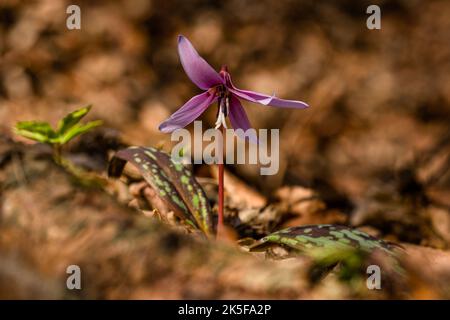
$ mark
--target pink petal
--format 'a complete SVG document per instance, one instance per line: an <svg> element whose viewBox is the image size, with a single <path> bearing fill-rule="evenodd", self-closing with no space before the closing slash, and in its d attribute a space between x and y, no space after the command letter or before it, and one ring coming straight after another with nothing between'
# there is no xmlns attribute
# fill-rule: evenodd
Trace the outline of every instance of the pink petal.
<svg viewBox="0 0 450 320"><path fill-rule="evenodd" d="M245 111L239 100L233 95L231 95L230 103L229 118L233 128L236 129L241 129L245 131L252 128ZM256 134L252 130L246 135L241 134L243 133L238 133L239 138L246 138L255 143L259 143Z"/></svg>
<svg viewBox="0 0 450 320"><path fill-rule="evenodd" d="M273 95L272 96L252 91L239 89L235 87L231 81L231 77L227 74L226 80L227 86L230 91L237 96L243 99L251 102L258 103L264 105L269 105L274 107L287 108L298 108L303 109L309 107L309 105L301 101L291 100L287 100L278 98Z"/></svg>
<svg viewBox="0 0 450 320"><path fill-rule="evenodd" d="M159 126L159 130L165 133L169 133L186 126L192 122L196 119L213 103L217 100L217 96L208 92L203 93L193 97L187 102L178 110L173 114Z"/></svg>
<svg viewBox="0 0 450 320"><path fill-rule="evenodd" d="M178 38L178 50L181 62L184 69L186 73L193 83L195 83L200 89L206 90L219 84L225 83L218 73L200 56L192 45L186 37L180 35Z"/></svg>

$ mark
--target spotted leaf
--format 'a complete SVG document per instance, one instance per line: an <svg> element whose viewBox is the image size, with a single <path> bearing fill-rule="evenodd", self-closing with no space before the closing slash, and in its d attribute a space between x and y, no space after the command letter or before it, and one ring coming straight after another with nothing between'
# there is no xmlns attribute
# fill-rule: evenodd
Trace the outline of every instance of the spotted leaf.
<svg viewBox="0 0 450 320"><path fill-rule="evenodd" d="M344 226L324 224L325 225L308 225L289 228L275 232L263 238L255 244L250 247L250 251L263 251L267 248L273 245L284 245L296 252L305 254L322 261L326 260L331 264L342 260L356 252L366 253L369 254L377 250L385 253L390 256L395 256L394 250L395 245L374 237L366 233L356 229Z"/></svg>
<svg viewBox="0 0 450 320"><path fill-rule="evenodd" d="M138 168L143 177L157 193L159 197L165 201L178 217L201 230L207 235L213 234L212 217L212 212L207 198L202 188L196 180L191 171L182 164L174 162L168 154L151 147L129 147L129 148L121 150L115 154L110 163L108 171L109 176L116 177L120 176L126 163L129 162Z"/></svg>

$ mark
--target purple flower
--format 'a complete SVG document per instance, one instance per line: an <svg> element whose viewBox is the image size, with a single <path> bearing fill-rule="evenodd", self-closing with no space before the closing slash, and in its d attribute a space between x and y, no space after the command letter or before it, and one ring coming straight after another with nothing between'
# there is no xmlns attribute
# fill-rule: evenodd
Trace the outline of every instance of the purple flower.
<svg viewBox="0 0 450 320"><path fill-rule="evenodd" d="M181 62L186 73L193 83L205 91L202 93L193 97L159 126L159 130L166 133L169 133L177 129L185 127L196 119L212 104L218 101L219 109L216 125L216 129L222 125L226 128L225 118L229 116L230 121L234 129L242 129L245 131L251 127L246 113L239 100L241 99L266 106L270 106L284 108L299 108L301 109L309 107L306 103L300 101L279 99L277 97L251 91L238 89L232 84L231 77L225 65L218 74L200 55L199 55L188 39L180 35L178 38L178 50Z"/></svg>

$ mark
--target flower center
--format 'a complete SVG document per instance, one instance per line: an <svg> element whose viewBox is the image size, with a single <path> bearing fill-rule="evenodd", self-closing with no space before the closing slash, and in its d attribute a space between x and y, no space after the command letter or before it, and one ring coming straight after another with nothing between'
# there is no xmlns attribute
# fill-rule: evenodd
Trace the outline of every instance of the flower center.
<svg viewBox="0 0 450 320"><path fill-rule="evenodd" d="M217 129L221 127L227 128L226 121L226 117L228 116L229 108L229 103L231 95L226 86L221 84L215 87L215 93L218 98L218 105L219 107L216 120L215 127ZM225 80L229 77L227 66L223 65L219 73L221 77Z"/></svg>
<svg viewBox="0 0 450 320"><path fill-rule="evenodd" d="M215 126L216 130L222 126L227 129L226 121L225 120L228 114L229 108L229 93L224 86L219 86L217 93L218 97L218 105L219 107L216 121Z"/></svg>

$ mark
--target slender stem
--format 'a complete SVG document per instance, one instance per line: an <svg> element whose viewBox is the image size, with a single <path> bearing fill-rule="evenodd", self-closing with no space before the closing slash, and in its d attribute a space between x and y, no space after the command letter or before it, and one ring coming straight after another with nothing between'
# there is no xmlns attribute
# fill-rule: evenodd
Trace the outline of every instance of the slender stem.
<svg viewBox="0 0 450 320"><path fill-rule="evenodd" d="M224 164L219 162L218 167L219 173L218 177L219 183L218 188L219 186L219 191L218 198L219 196L218 203L218 223L217 228L218 232L222 229L223 225L223 218L224 198Z"/></svg>
<svg viewBox="0 0 450 320"><path fill-rule="evenodd" d="M217 232L219 235L219 233L223 228L223 221L224 213L223 215L224 207L224 167L223 144L221 144L220 147L220 156L222 161L219 162L218 167L218 217ZM223 137L224 129L222 125L219 130L221 131L222 135L222 143L223 141Z"/></svg>
<svg viewBox="0 0 450 320"><path fill-rule="evenodd" d="M63 164L62 163L62 148L60 144L58 143L57 143L53 145L53 158L55 162L59 165Z"/></svg>
<svg viewBox="0 0 450 320"><path fill-rule="evenodd" d="M62 144L53 144L53 158L56 164L63 168L78 179L83 185L90 186L103 186L107 184L107 180L95 174L87 172L83 169L78 167L72 163L69 159L62 157Z"/></svg>

